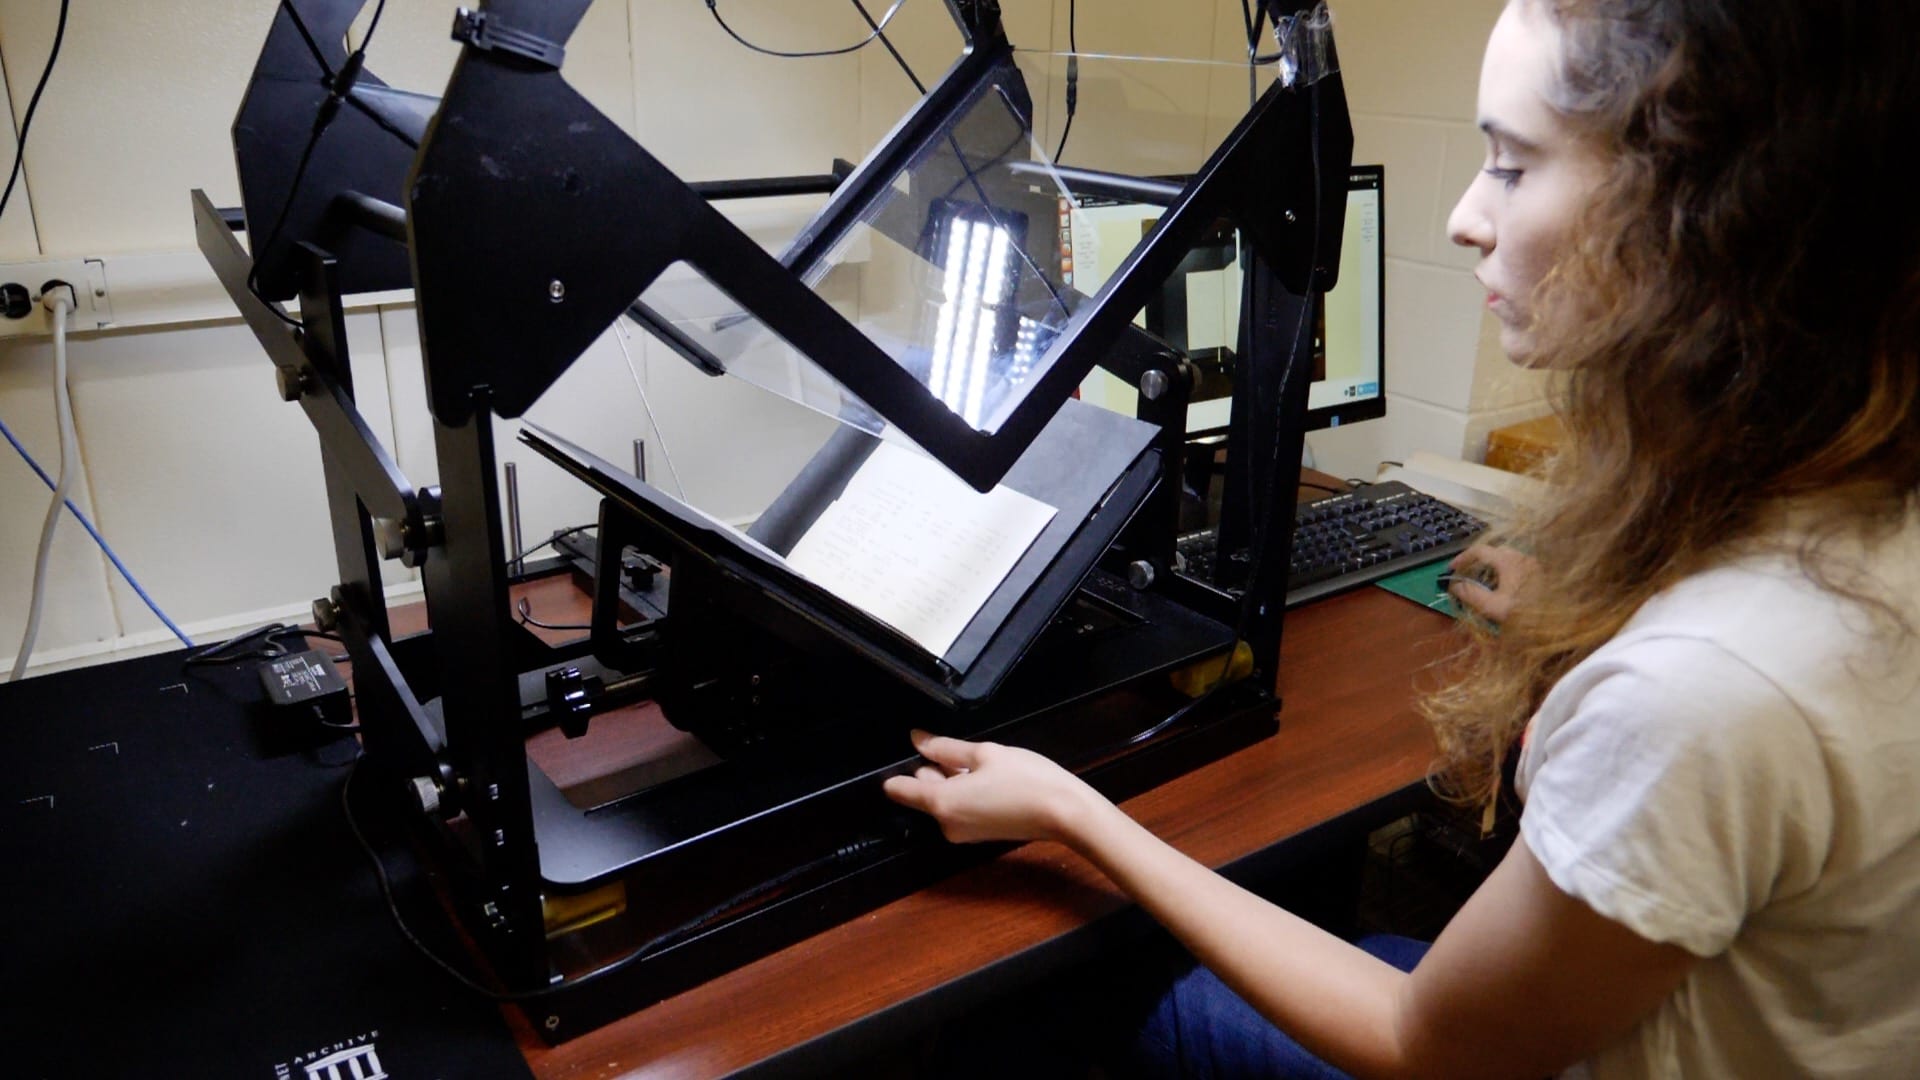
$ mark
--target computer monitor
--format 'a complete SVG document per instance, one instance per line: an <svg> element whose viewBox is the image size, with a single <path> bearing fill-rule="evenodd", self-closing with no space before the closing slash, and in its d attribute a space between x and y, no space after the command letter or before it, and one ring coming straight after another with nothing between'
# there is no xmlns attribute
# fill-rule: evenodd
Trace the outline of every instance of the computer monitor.
<svg viewBox="0 0 1920 1080"><path fill-rule="evenodd" d="M1317 312L1307 428L1314 430L1382 417L1385 413L1384 320L1383 166L1358 164L1350 169L1347 207L1338 281ZM1224 223L1203 238L1167 282L1159 298L1136 315L1135 322L1182 351L1203 373L1188 412L1188 434L1197 439L1226 433L1231 408L1233 357L1239 326L1243 244L1236 230ZM1092 296L1164 213L1164 207L1089 196L1079 198L1064 253L1075 290ZM1081 386L1082 399L1132 415L1137 407L1136 389L1098 368Z"/></svg>

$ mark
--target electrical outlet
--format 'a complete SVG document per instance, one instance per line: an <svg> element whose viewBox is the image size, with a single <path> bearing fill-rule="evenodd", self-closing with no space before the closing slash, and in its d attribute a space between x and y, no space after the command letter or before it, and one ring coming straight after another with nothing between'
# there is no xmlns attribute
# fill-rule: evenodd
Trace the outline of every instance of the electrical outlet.
<svg viewBox="0 0 1920 1080"><path fill-rule="evenodd" d="M68 315L68 331L93 330L111 326L113 318L104 260L93 259L53 260L0 264L0 288L4 288L10 299L18 296L15 286L24 291L30 302L30 311L19 317L0 316L0 337L50 334L49 313L40 306L42 286L49 281L60 280L73 285L79 306Z"/></svg>

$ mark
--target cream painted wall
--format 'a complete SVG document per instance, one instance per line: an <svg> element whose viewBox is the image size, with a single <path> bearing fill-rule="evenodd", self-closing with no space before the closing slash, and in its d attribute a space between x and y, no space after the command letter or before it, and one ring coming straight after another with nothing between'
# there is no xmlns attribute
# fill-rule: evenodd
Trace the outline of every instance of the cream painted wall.
<svg viewBox="0 0 1920 1080"><path fill-rule="evenodd" d="M271 14L272 0L169 0L145 4L75 4L62 57L40 107L20 188L0 225L0 261L87 256L117 260L136 295L115 295L116 311L143 311L143 326L75 336L71 371L85 467L75 495L165 609L198 636L214 639L260 620L301 612L334 578L315 437L297 409L276 402L269 369L249 331L204 303L168 321L170 298L205 288L198 274L185 192L199 185L222 205L238 201L227 129ZM1334 0L1361 158L1389 165L1389 354L1394 395L1388 420L1314 438L1324 464L1358 475L1416 445L1463 454L1474 426L1538 396L1529 386L1509 387L1484 346L1478 291L1441 233L1446 204L1479 159L1471 112L1478 52L1499 0ZM834 155L858 160L916 96L884 50L796 62L752 55L723 37L699 0L600 0L570 44L566 74L581 92L687 179L820 171ZM780 463L744 461L732 434L748 428L802 447L825 431L819 417L730 380L709 380L636 335L625 358L611 336L599 341L530 414L616 461L628 461L633 438L649 439L654 479L669 486L662 441L695 501L725 516L749 515L782 480ZM170 639L70 520L61 526L39 656L58 666L167 644ZM434 471L412 306L401 300L354 313L348 321L362 403L413 484L432 483ZM1078 0L1080 49L1231 61L1241 53L1236 0ZM9 451L0 454L0 663L21 633L45 488ZM457 55L446 34L450 3L390 4L368 65L395 86L435 91ZM841 0L726 0L728 20L750 39L793 49L856 41L865 28ZM0 339L0 414L49 469L58 455L48 387L51 351L46 340ZM0 59L15 123L44 63L56 6L39 0L0 0ZM593 498L515 445L501 425L502 458L519 461L528 537L592 518ZM924 82L936 80L960 46L938 0L906 0L891 34ZM1053 0L1005 0L1010 36L1032 49L1066 48L1066 4ZM729 207L762 243L777 247L816 203ZM1102 137L1095 90L1084 87L1069 159L1124 145L1124 130ZM1038 128L1051 144L1062 118L1055 93L1038 93ZM1231 78L1209 88L1203 108L1216 113L1245 87ZM846 312L861 308L857 289L830 296ZM657 428L640 406L635 381L646 387ZM390 583L412 577L386 563Z"/></svg>
<svg viewBox="0 0 1920 1080"><path fill-rule="evenodd" d="M238 204L229 128L275 8L265 0L164 0L146 3L73 3L62 54L40 104L27 157L26 175L33 184L40 253L59 256L191 250L194 242L186 192L204 187L218 206ZM458 49L448 36L452 4L390 3L367 66L393 85L432 92L444 84ZM624 6L603 2L592 6L569 48L566 74L595 105L630 129L635 107ZM46 61L59 6L37 0L0 0L0 51L19 112ZM32 254L5 248L7 257Z"/></svg>
<svg viewBox="0 0 1920 1080"><path fill-rule="evenodd" d="M12 198L21 202L21 209L0 216L0 259L18 253L30 253L37 250L30 210L31 202L28 180L23 174L16 182ZM12 103L4 48L0 48L0 102L7 106L5 115L9 122L0 132L4 137L4 145L0 145L0 166L9 176L14 165L18 123ZM32 92L29 82L22 91L22 99ZM35 73L27 79L38 79L38 68Z"/></svg>
<svg viewBox="0 0 1920 1080"><path fill-rule="evenodd" d="M1482 163L1483 143L1475 124L1479 66L1485 39L1506 0L1330 0L1355 132L1355 160L1386 165L1387 419L1310 435L1309 444L1320 467L1341 476L1371 478L1381 461L1402 460L1418 449L1471 460L1483 459L1487 431L1546 411L1541 376L1511 366L1499 351L1490 317L1484 313L1484 291L1470 275L1478 254L1448 241L1445 222L1453 204Z"/></svg>
<svg viewBox="0 0 1920 1080"><path fill-rule="evenodd" d="M277 403L270 370L250 332L207 302L186 194L198 185L224 206L237 201L228 129L274 6L270 0L74 5L60 59L36 116L22 181L0 227L0 262L97 255L143 279L121 305L151 325L74 336L69 353L82 460L75 497L168 614L197 637L214 639L267 617L299 613L335 579L315 435L299 410ZM565 75L588 99L689 179L824 170L832 158L862 155L861 55L791 62L753 55L724 37L700 3L598 2L570 41ZM649 423L625 360L610 336L594 347L529 415L618 461L629 461L634 437L655 443L652 467L664 475L663 436L688 487L718 513L749 514L776 479L732 460L724 417L803 442L825 430L822 418L754 389L707 379L638 337L629 346L660 425ZM168 644L171 639L69 517L58 531L35 671ZM403 302L351 314L348 329L362 408L414 485L436 480L412 306ZM0 460L0 662L12 655L27 614L33 553L48 492L9 449ZM458 54L447 33L453 4L392 3L384 16L368 66L395 86L437 92ZM0 415L48 470L57 467L48 339L0 338ZM864 28L847 4L732 0L728 19L748 38L789 49L819 48L855 40ZM15 123L46 60L58 7L33 0L0 0L0 57ZM593 518L595 499L512 441L513 425L498 427L503 460L518 460L528 537ZM818 200L730 209L752 236L778 247ZM389 562L388 581L403 586L415 576Z"/></svg>

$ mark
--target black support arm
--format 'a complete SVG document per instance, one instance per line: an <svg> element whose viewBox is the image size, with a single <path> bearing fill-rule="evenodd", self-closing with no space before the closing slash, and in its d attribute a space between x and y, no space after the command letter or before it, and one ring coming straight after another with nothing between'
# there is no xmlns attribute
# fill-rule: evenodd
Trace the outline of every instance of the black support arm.
<svg viewBox="0 0 1920 1080"><path fill-rule="evenodd" d="M310 363L296 329L248 287L249 255L241 246L220 211L199 188L191 195L199 246L235 305L283 376L283 384L299 389L298 400L321 439L324 454L344 467L359 498L370 514L423 528L416 491L331 374Z"/></svg>

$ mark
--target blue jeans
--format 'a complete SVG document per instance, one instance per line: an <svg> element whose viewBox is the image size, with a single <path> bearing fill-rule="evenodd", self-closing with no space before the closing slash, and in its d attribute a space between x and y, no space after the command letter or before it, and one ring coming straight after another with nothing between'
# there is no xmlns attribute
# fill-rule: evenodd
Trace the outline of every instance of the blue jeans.
<svg viewBox="0 0 1920 1080"><path fill-rule="evenodd" d="M1143 1075L1221 1080L1258 1077L1296 1080L1334 1080L1348 1075L1328 1065L1271 1024L1206 968L1195 965L1178 977L1152 1008L1134 1044L1136 1060L1129 1063ZM1429 948L1429 943L1392 935L1372 935L1357 942L1358 947L1404 971L1411 971Z"/></svg>

